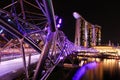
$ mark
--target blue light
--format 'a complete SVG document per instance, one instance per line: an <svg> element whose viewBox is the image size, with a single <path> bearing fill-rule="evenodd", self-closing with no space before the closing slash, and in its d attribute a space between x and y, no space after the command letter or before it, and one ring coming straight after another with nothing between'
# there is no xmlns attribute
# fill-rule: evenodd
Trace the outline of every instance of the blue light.
<svg viewBox="0 0 120 80"><path fill-rule="evenodd" d="M3 30L2 28L0 31L0 35L3 31Z"/></svg>
<svg viewBox="0 0 120 80"><path fill-rule="evenodd" d="M83 67L79 69L75 74L72 79L73 80L80 80L80 78L84 75L86 71L85 67Z"/></svg>
<svg viewBox="0 0 120 80"><path fill-rule="evenodd" d="M72 80L80 80L85 73L87 69L92 69L96 67L97 65L97 63L96 62L92 62L90 63L89 63L85 65L78 69L74 76L73 76Z"/></svg>
<svg viewBox="0 0 120 80"><path fill-rule="evenodd" d="M10 20L12 19L8 19L8 22L12 21Z"/></svg>

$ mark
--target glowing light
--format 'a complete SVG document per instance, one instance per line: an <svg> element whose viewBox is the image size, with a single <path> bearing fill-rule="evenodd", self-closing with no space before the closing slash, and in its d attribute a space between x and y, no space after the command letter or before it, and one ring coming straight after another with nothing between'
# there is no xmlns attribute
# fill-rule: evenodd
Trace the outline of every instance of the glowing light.
<svg viewBox="0 0 120 80"><path fill-rule="evenodd" d="M62 21L61 17L59 20L58 18L57 27L58 28L60 28Z"/></svg>
<svg viewBox="0 0 120 80"><path fill-rule="evenodd" d="M8 19L8 22L12 21L10 20L12 19Z"/></svg>
<svg viewBox="0 0 120 80"><path fill-rule="evenodd" d="M81 18L80 17L79 13L75 12L73 12L73 15L75 19Z"/></svg>
<svg viewBox="0 0 120 80"><path fill-rule="evenodd" d="M62 23L62 19L60 18L58 23L61 24Z"/></svg>
<svg viewBox="0 0 120 80"><path fill-rule="evenodd" d="M64 59L62 58L64 57L60 57L60 60Z"/></svg>
<svg viewBox="0 0 120 80"><path fill-rule="evenodd" d="M56 24L58 25L55 27L60 28L60 24Z"/></svg>
<svg viewBox="0 0 120 80"><path fill-rule="evenodd" d="M57 23L56 27L59 28L60 28L62 21L61 17L60 19L59 16L55 16L56 20L56 25Z"/></svg>
<svg viewBox="0 0 120 80"><path fill-rule="evenodd" d="M97 63L96 62L93 62L89 63L85 65L78 69L74 76L73 76L72 80L80 80L85 73L87 69L92 69L96 67Z"/></svg>
<svg viewBox="0 0 120 80"><path fill-rule="evenodd" d="M2 28L0 31L0 35L3 31L3 30Z"/></svg>
<svg viewBox="0 0 120 80"><path fill-rule="evenodd" d="M40 39L35 40L38 42L39 40Z"/></svg>

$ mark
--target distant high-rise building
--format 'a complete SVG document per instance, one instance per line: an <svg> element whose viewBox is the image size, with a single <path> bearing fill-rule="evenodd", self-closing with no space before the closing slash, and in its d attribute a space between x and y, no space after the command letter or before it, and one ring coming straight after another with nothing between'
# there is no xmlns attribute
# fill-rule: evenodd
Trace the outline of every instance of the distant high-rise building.
<svg viewBox="0 0 120 80"><path fill-rule="evenodd" d="M73 14L74 18L75 16L76 22L75 37L75 45L79 46L90 47L98 45L101 45L101 26L95 25L92 24L87 21L77 13L75 11Z"/></svg>
<svg viewBox="0 0 120 80"><path fill-rule="evenodd" d="M96 45L101 45L101 26L97 25L95 25L95 31L96 43L95 41Z"/></svg>

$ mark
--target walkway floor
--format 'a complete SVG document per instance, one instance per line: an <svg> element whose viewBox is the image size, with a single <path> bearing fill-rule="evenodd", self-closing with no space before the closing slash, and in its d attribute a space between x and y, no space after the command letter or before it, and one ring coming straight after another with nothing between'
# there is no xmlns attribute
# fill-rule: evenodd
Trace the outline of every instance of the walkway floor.
<svg viewBox="0 0 120 80"><path fill-rule="evenodd" d="M15 59L7 61L0 62L0 80L1 80L1 77L4 76L4 75L12 72L12 73L17 71L19 69L23 67L23 59L22 58L19 58ZM38 61L40 55L38 54L39 55L35 55L31 56L31 63L34 63ZM28 57L27 55L26 59L27 65L28 63Z"/></svg>

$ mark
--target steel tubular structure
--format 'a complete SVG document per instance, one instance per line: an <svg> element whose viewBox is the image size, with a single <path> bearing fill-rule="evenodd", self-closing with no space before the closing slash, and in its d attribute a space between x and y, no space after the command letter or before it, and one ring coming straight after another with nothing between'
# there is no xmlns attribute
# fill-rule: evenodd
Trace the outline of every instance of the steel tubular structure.
<svg viewBox="0 0 120 80"><path fill-rule="evenodd" d="M37 53L40 53L39 61L38 62L34 72L34 76L31 78L34 80L46 80L50 74L60 61L64 59L69 55L73 54L73 50L74 52L78 47L73 45L73 43L69 41L63 32L57 29L56 24L54 11L52 3L52 0L42 0L44 1L38 0L34 0L36 1L30 0L12 0L12 3L7 4L3 6L0 10L0 28L1 28L5 31L10 34L10 40L18 39L19 42L21 47L21 51L23 54L23 59L26 76L26 79L29 80L28 68L26 67L25 54L25 50L24 52L25 47L24 46L23 47L24 43L29 45L30 47L31 48L37 51ZM11 41L10 41L9 44L13 42ZM9 34L5 34L6 36ZM7 42L6 45L8 44Z"/></svg>

